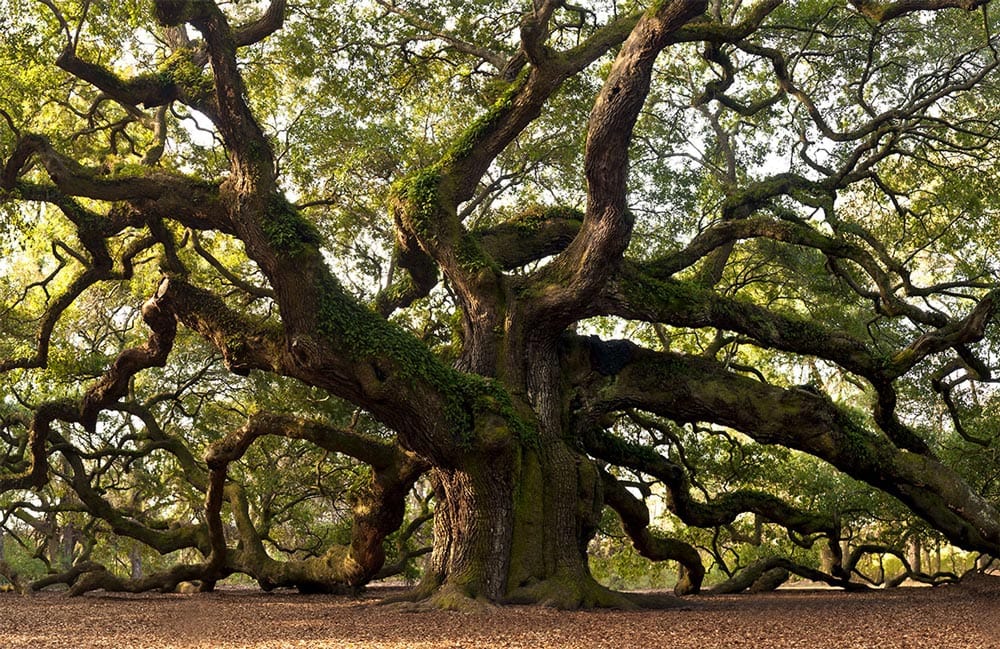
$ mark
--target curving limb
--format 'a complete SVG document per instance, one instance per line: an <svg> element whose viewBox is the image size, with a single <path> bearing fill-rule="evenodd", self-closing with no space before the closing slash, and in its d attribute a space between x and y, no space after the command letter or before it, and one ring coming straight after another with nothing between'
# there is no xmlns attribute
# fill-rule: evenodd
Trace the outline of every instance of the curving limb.
<svg viewBox="0 0 1000 649"><path fill-rule="evenodd" d="M649 529L650 518L648 510L643 502L631 494L618 480L608 473L601 471L605 502L620 515L624 529L632 540L638 552L643 556L654 561L673 560L679 561L684 570L683 575L674 588L675 594L680 595L696 594L700 592L705 573L701 558L696 549L685 542L653 533Z"/></svg>
<svg viewBox="0 0 1000 649"><path fill-rule="evenodd" d="M581 229L569 246L531 282L542 288L545 299L535 305L539 324L559 328L574 320L581 304L588 302L608 278L628 244L634 221L626 205L626 190L628 174L628 142L649 90L653 67L658 55L669 43L672 34L706 9L706 2L663 2L649 11L641 18L622 47L595 103L588 122L587 142L584 157L584 170L588 185L588 203Z"/></svg>
<svg viewBox="0 0 1000 649"><path fill-rule="evenodd" d="M584 213L568 208L555 207L530 211L519 215L515 218L492 227L472 231L472 233L487 254L506 270L514 269L562 252L578 234L583 222Z"/></svg>
<svg viewBox="0 0 1000 649"><path fill-rule="evenodd" d="M886 22L910 13L922 11L934 11L951 8L958 8L968 11L972 11L986 4L985 0L902 0L886 2L880 2L876 0L849 0L865 16L876 22Z"/></svg>
<svg viewBox="0 0 1000 649"><path fill-rule="evenodd" d="M213 551L208 563L218 568L229 567L254 576L266 589L282 586L294 586L306 591L356 590L362 587L383 568L385 559L383 540L401 525L405 509L405 499L417 478L427 470L427 465L395 444L381 441L347 430L337 429L326 424L287 416L260 414L251 418L247 425L212 445L206 457L210 473L210 486L205 500ZM228 465L241 457L255 440L266 435L274 435L296 439L305 439L327 450L346 454L372 466L372 475L369 483L354 497L351 542L348 546L333 546L322 555L312 559L279 561L270 558L250 517L246 499L238 485L226 486ZM228 492L240 535L240 543L235 551L228 550L221 519L221 505Z"/></svg>
<svg viewBox="0 0 1000 649"><path fill-rule="evenodd" d="M770 557L753 562L746 566L732 577L712 587L708 592L712 594L725 594L738 593L747 590L754 592L761 592L775 589L787 580L791 573L807 579L823 583L849 591L865 591L870 590L868 586L832 576L782 557Z"/></svg>
<svg viewBox="0 0 1000 649"><path fill-rule="evenodd" d="M715 361L676 354L651 352L625 343L617 355L621 361L613 371L590 376L584 406L596 416L606 412L632 408L648 411L681 422L710 422L737 429L762 444L779 444L815 455L857 479L865 481L893 495L938 528L952 541L965 546L988 548L1000 538L995 508L968 487L961 477L934 458L898 449L885 435L868 430L825 397L803 389L783 389L737 375ZM579 341L570 353L590 355L593 342Z"/></svg>

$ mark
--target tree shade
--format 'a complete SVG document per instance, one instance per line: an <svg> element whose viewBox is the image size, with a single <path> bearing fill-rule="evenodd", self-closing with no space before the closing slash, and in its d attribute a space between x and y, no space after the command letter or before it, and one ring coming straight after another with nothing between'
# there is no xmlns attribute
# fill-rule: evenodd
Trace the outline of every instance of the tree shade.
<svg viewBox="0 0 1000 649"><path fill-rule="evenodd" d="M427 557L410 599L450 609L485 601L631 607L637 600L598 584L587 559L599 531L621 530L644 558L681 563L677 593L698 593L709 568L730 577L719 589L774 586L792 573L855 589L863 561L894 556L905 576L935 583L957 575L921 564L921 548L942 541L987 558L1000 555L997 480L999 221L997 217L998 46L990 4L981 0L621 2L296 2L3 0L0 112L2 295L0 355L3 526L20 542L33 533L51 574L30 584L140 591L197 581L203 590L237 572L269 588L351 592ZM114 565L130 552L130 573Z"/></svg>

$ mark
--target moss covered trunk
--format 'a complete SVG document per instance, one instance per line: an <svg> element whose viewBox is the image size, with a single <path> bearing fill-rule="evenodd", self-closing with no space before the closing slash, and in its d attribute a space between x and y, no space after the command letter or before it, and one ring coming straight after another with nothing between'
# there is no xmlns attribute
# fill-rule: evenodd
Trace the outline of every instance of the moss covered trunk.
<svg viewBox="0 0 1000 649"><path fill-rule="evenodd" d="M472 447L459 468L436 468L433 473L436 498L434 549L425 580L419 591L440 606L459 609L472 598L497 602L541 603L566 608L629 604L623 598L597 585L589 574L586 549L596 530L603 503L600 478L593 460L571 447L567 440L568 402L562 391L555 345L537 344L511 345L512 335L500 349L506 349L507 366L497 371L511 394L524 396L535 417L536 434L529 439L519 439L499 452L495 447L482 454Z"/></svg>
<svg viewBox="0 0 1000 649"><path fill-rule="evenodd" d="M590 577L585 549L593 536L602 503L597 472L591 460L570 450L563 442L546 447L521 447L504 457L483 457L458 470L436 469L433 473L436 498L434 550L420 592L444 608L462 608L469 599L503 602L543 603L564 608L622 604L615 595L598 586Z"/></svg>

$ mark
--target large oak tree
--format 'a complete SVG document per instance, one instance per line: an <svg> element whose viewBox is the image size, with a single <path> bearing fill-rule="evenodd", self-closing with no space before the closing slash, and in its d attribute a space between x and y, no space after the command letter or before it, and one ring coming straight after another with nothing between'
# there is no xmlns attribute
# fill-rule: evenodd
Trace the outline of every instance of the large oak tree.
<svg viewBox="0 0 1000 649"><path fill-rule="evenodd" d="M679 592L696 592L704 575L703 559L693 545L655 530L644 498L653 483L676 519L691 527L720 528L749 513L834 556L829 572L807 574L845 585L856 557L840 557L843 515L790 490L706 490L690 458L712 436L795 449L894 497L960 548L1000 555L1000 514L988 471L997 446L993 381L1000 272L997 254L998 41L990 5L982 0L760 0L753 4L715 0L472 3L160 0L137 3L14 0L5 4L0 195L4 208L3 373L4 492L23 495L61 480L72 493L72 509L162 553L194 548L200 558L130 581L82 561L64 577L78 592L98 587L138 590L247 572L265 587L357 588L386 571L386 538L411 532L427 515L406 517L407 493L426 474L433 491L433 548L413 598L449 608L481 600L627 606L631 601L592 580L586 554L608 506L642 555L684 566ZM366 467L351 495L349 536L306 555L276 560L268 520L235 467L268 438L298 440ZM144 495L129 503L102 485L123 475L153 454L164 454L205 512L150 511ZM243 424L212 413L221 363L234 377L252 378L261 398ZM162 409L204 384L199 408ZM104 325L67 325L104 309ZM123 324L140 303L144 330ZM150 387L169 369L175 388ZM82 349L101 350L86 373ZM115 422L133 432L112 441Z"/></svg>

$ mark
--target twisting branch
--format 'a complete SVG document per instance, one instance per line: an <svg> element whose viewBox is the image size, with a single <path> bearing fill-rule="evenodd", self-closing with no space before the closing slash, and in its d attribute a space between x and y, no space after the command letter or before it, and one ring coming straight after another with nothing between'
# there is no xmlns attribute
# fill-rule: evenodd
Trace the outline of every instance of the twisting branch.
<svg viewBox="0 0 1000 649"><path fill-rule="evenodd" d="M171 310L184 325L211 341L222 354L227 367L235 373L245 375L252 369L273 369L280 366L284 348L284 338L281 334L234 311L219 297L190 283L183 278L177 276L165 278L161 284L160 291L164 300L169 302Z"/></svg>
<svg viewBox="0 0 1000 649"><path fill-rule="evenodd" d="M425 463L395 444L372 439L349 430L342 430L320 422L273 414L259 414L251 418L247 425L212 445L205 458L212 475L206 505L213 550L210 565L220 569L227 565L252 575L266 588L292 584L304 590L356 589L368 582L383 566L385 559L383 544L385 537L401 525L405 509L405 498L416 480L428 468ZM221 508L229 463L239 459L255 440L267 434L291 438L306 439L325 449L347 454L369 464L374 471L371 480L355 498L353 507L354 521L349 547L333 546L323 556L297 561L278 562L268 556L249 516L241 490L233 486L230 495L241 536L242 551L228 552L221 519Z"/></svg>
<svg viewBox="0 0 1000 649"><path fill-rule="evenodd" d="M272 0L267 9L257 20L236 29L234 33L234 39L238 47L247 46L259 42L281 29L283 25L287 6L287 0Z"/></svg>
<svg viewBox="0 0 1000 649"><path fill-rule="evenodd" d="M904 374L927 356L952 348L956 349L981 340L985 336L987 327L995 320L1000 309L1000 289L990 292L981 298L969 314L963 319L945 324L936 330L923 334L907 347L892 358L889 376L894 377Z"/></svg>
<svg viewBox="0 0 1000 649"><path fill-rule="evenodd" d="M275 296L273 290L255 285L241 278L231 271L220 261L202 246L198 233L192 230L190 233L190 244L193 250L218 272L229 282L249 295L255 297L273 299Z"/></svg>
<svg viewBox="0 0 1000 649"><path fill-rule="evenodd" d="M791 572L804 578L856 592L870 590L868 586L830 575L821 571L807 567L782 557L768 557L749 564L730 578L712 587L708 592L715 594L727 594L741 592L760 584L761 590L773 590L787 579Z"/></svg>
<svg viewBox="0 0 1000 649"><path fill-rule="evenodd" d="M162 304L161 300L166 292L166 286L161 284L155 295L142 306L141 312L143 320L152 332L145 346L123 350L97 383L89 388L81 403L80 416L82 425L92 431L96 425L99 412L125 395L131 380L140 371L153 367L163 367L172 348L177 329L177 324L174 314Z"/></svg>
<svg viewBox="0 0 1000 649"><path fill-rule="evenodd" d="M615 438L607 433L587 429L588 424L581 422L583 442L589 453L603 460L655 478L661 482L667 490L667 500L671 511L686 524L704 528L719 527L733 523L741 513L752 512L791 531L806 535L820 534L833 539L839 538L839 525L832 515L803 511L770 494L758 491L744 490L721 494L706 502L697 501L692 496L689 476L684 468L650 449Z"/></svg>
<svg viewBox="0 0 1000 649"><path fill-rule="evenodd" d="M673 560L680 562L684 569L684 575L675 586L674 592L679 595L695 594L700 591L705 572L700 556L695 548L684 542L652 533L649 528L650 519L648 510L644 502L630 493L615 477L602 470L601 475L605 500L620 516L624 529L641 555L654 561Z"/></svg>
<svg viewBox="0 0 1000 649"><path fill-rule="evenodd" d="M588 185L588 204L581 229L570 246L531 281L544 288L545 299L538 305L539 325L559 329L575 319L580 305L588 302L615 268L631 237L633 218L626 205L626 185L628 174L628 147L634 126L649 90L653 66L658 55L669 43L673 33L706 9L706 1L663 2L644 14L623 45L595 103L588 121L587 141L584 156L584 170Z"/></svg>
<svg viewBox="0 0 1000 649"><path fill-rule="evenodd" d="M972 11L986 4L989 0L902 0L886 2L881 2L877 0L850 0L851 4L867 17L876 22L886 22L907 14L922 11L936 11L951 8L958 8L968 11Z"/></svg>
<svg viewBox="0 0 1000 649"><path fill-rule="evenodd" d="M145 75L125 80L102 66L88 62L78 57L74 48L66 48L56 61L57 65L67 72L92 84L108 95L121 103L133 106L142 105L148 108L164 105L181 98L181 88L174 80L162 75Z"/></svg>
<svg viewBox="0 0 1000 649"><path fill-rule="evenodd" d="M472 235L477 239L484 250L504 269L508 270L529 264L548 256L562 252L579 232L583 219L583 214L575 209L556 207L525 212L510 220L490 228L472 231Z"/></svg>
<svg viewBox="0 0 1000 649"><path fill-rule="evenodd" d="M592 303L589 315L617 315L628 319L691 328L714 327L748 336L764 346L828 359L850 371L866 377L880 378L881 361L860 341L846 333L813 321L790 317L746 301L726 297L688 282L669 279L658 282L640 266L626 263L606 287L602 295Z"/></svg>
<svg viewBox="0 0 1000 649"><path fill-rule="evenodd" d="M230 151L233 167L239 170L241 181L246 184L243 192L269 194L273 187L275 174L274 155L270 144L247 103L246 87L237 62L237 40L226 17L214 2L187 3L183 10L191 13L176 18L164 19L177 10L169 0L156 0L155 7L163 24L174 26L186 21L194 25L204 36L214 81L214 103L218 110L216 114L210 115ZM283 13L283 1L277 3Z"/></svg>
<svg viewBox="0 0 1000 649"><path fill-rule="evenodd" d="M72 34L67 21L62 13L52 0L37 0L50 9L62 29L65 33L67 41L67 47L75 48L76 42Z"/></svg>
<svg viewBox="0 0 1000 649"><path fill-rule="evenodd" d="M970 380L974 377L979 379L986 378L979 372L966 374L954 381L947 381L945 377L954 372L960 370L966 370L967 366L959 359L955 359L941 367L941 368L932 375L931 384L933 390L940 395L950 415L954 429L963 440L981 447L988 448L994 445L995 439L977 437L969 433L964 424L959 409L951 393L955 387L963 382Z"/></svg>
<svg viewBox="0 0 1000 649"><path fill-rule="evenodd" d="M959 579L958 575L950 572L939 572L932 574L925 573L917 569L915 570L904 553L895 548L877 544L863 544L854 548L847 558L845 568L848 573L855 574L875 585L889 588L898 587L905 579L912 579L918 582L935 586L950 583L957 583ZM870 554L895 556L902 564L903 570L900 574L888 580L883 579L873 580L862 574L858 568L858 564L864 556Z"/></svg>
<svg viewBox="0 0 1000 649"><path fill-rule="evenodd" d="M72 421L78 416L73 402L68 400L45 402L35 410L28 433L29 437L28 449L30 453L30 463L27 469L19 474L0 476L0 493L23 489L40 489L47 483L49 474L47 443L51 432L51 424L58 419Z"/></svg>
<svg viewBox="0 0 1000 649"><path fill-rule="evenodd" d="M82 165L55 149L48 138L34 134L25 134L20 138L5 165L0 180L0 200L10 199L15 189L23 199L51 202L57 205L78 225L83 225L79 217L90 213L68 198L75 196L107 201L126 201L132 204L120 204L108 212L109 219L91 219L90 227L106 237L112 236L128 225L143 225L151 215L175 220L198 229L217 229L231 234L232 225L227 214L220 205L218 184L194 179L179 173L156 169L138 176L118 176ZM33 159L41 163L54 186L38 185L20 180L21 175L29 168Z"/></svg>
<svg viewBox="0 0 1000 649"><path fill-rule="evenodd" d="M855 478L863 480L898 498L957 544L985 549L1000 540L1000 519L993 506L974 492L956 473L932 457L901 450L885 436L870 431L822 395L803 389L783 389L737 375L715 361L669 353L655 353L618 340L617 363L600 373L590 371L590 363L584 361L601 342L581 338L563 354L577 359L570 367L586 367L590 375L577 375L583 390L581 408L596 418L605 413L637 408L682 422L711 422L739 430L762 444L779 444L815 455Z"/></svg>

